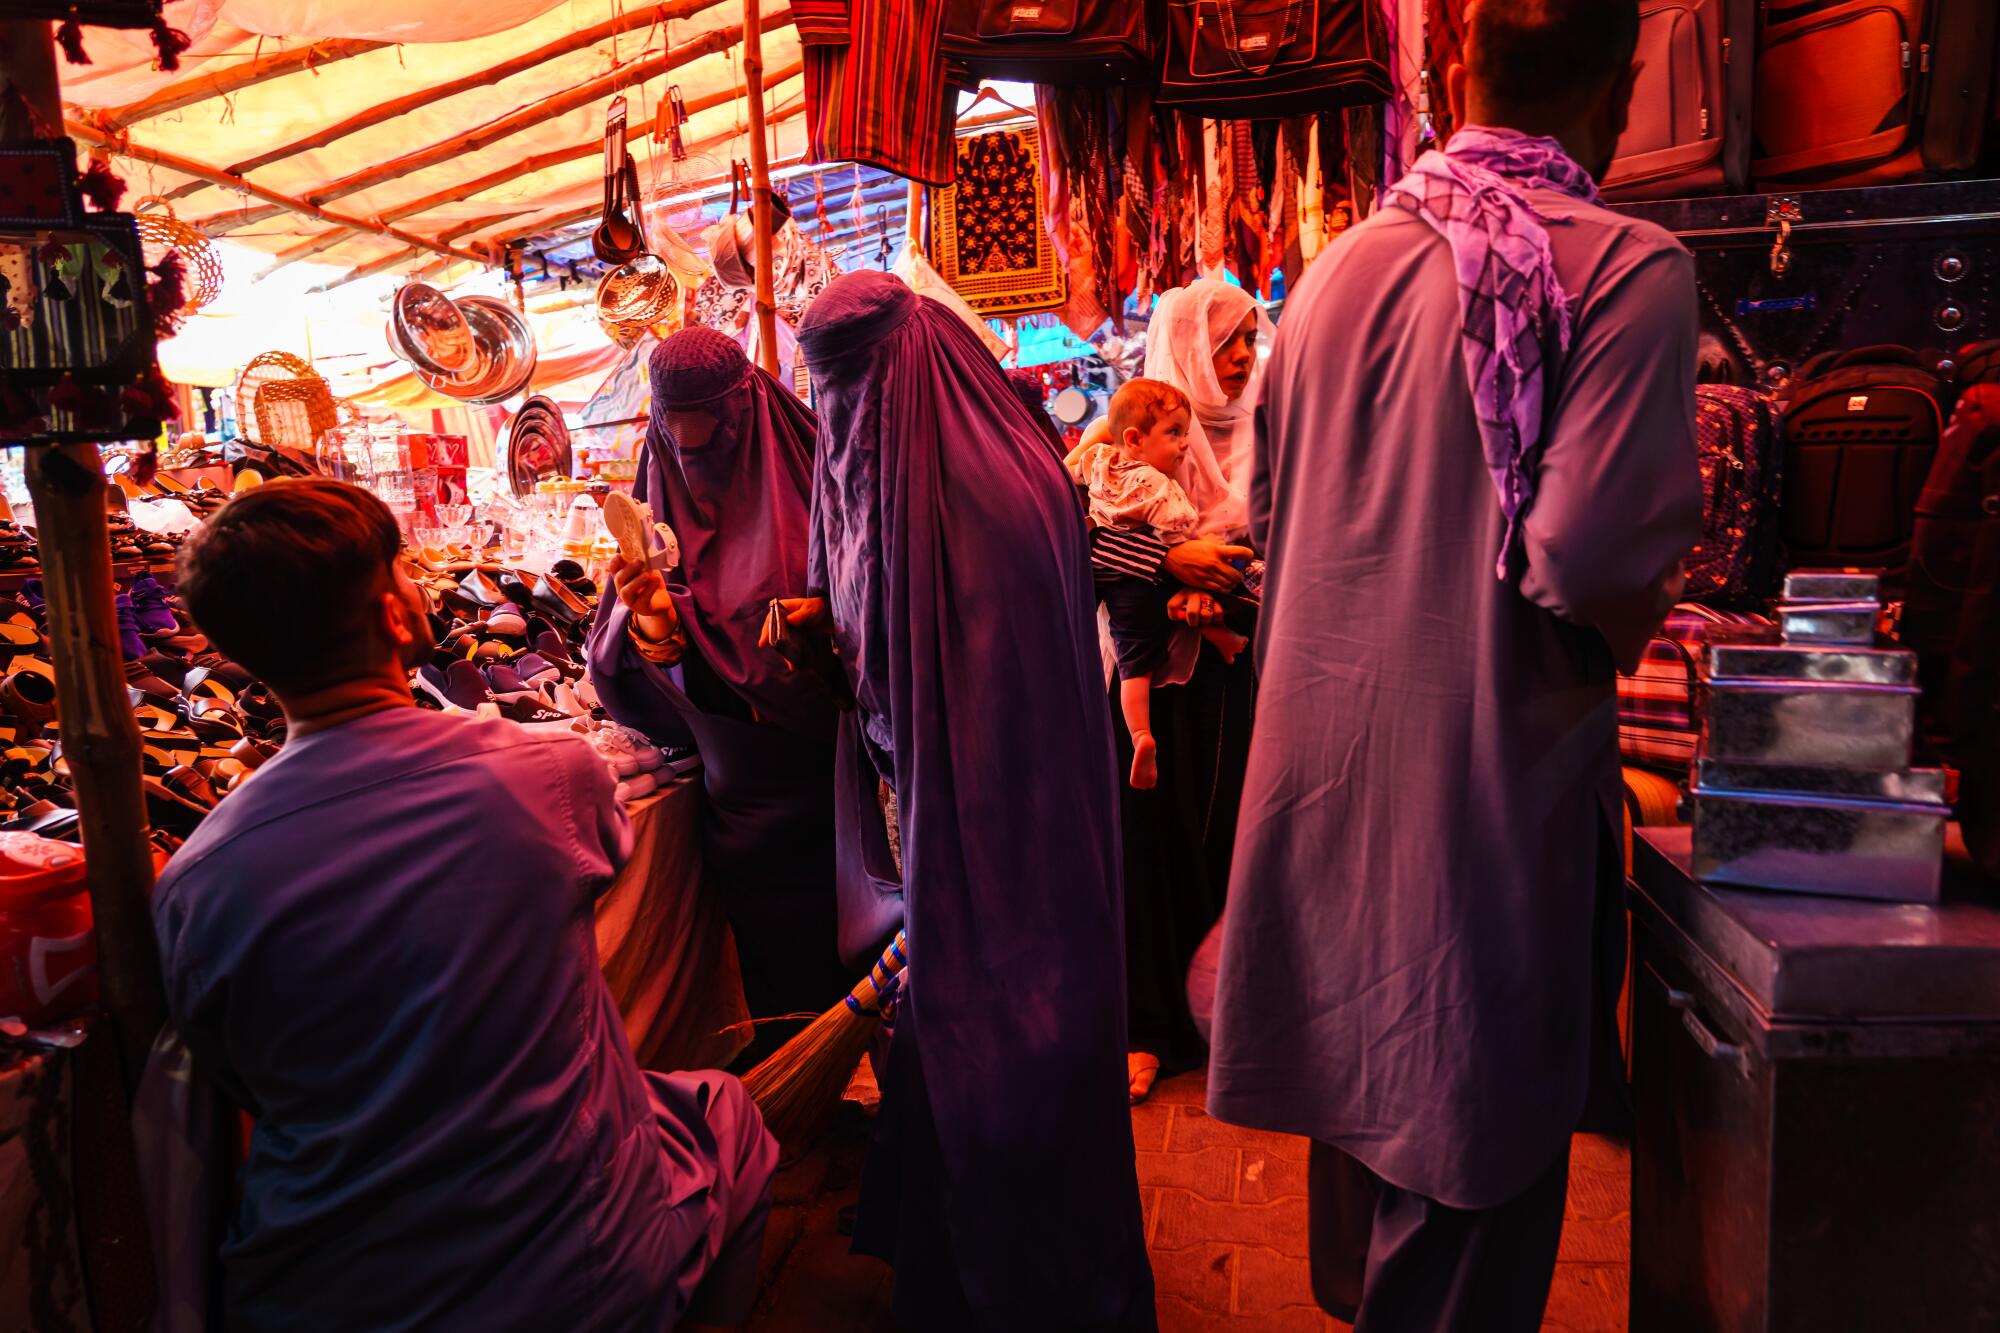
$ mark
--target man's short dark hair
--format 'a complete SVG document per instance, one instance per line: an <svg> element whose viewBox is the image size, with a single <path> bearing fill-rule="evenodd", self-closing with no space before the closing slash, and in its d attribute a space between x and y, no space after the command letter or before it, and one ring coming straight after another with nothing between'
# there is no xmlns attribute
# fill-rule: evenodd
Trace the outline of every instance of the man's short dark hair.
<svg viewBox="0 0 2000 1333"><path fill-rule="evenodd" d="M1479 0L1469 17L1468 76L1491 106L1510 114L1563 107L1604 87L1632 65L1639 29L1638 0Z"/></svg>
<svg viewBox="0 0 2000 1333"><path fill-rule="evenodd" d="M193 619L219 651L282 692L321 688L359 673L369 667L366 629L378 597L392 586L401 539L393 514L368 491L330 479L312 478L270 482L232 498L186 541L179 559L179 591Z"/></svg>

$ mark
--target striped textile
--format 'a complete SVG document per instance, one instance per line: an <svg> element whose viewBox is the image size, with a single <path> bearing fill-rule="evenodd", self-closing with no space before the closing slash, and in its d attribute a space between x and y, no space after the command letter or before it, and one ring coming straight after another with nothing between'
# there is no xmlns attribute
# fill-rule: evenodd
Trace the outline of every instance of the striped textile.
<svg viewBox="0 0 2000 1333"><path fill-rule="evenodd" d="M1659 634L1647 646L1635 672L1617 676L1621 754L1628 762L1684 771L1695 758L1700 726L1693 702L1701 649L1709 626L1719 624L1768 623L1767 618L1754 614L1729 612L1685 602L1674 609Z"/></svg>
<svg viewBox="0 0 2000 1333"><path fill-rule="evenodd" d="M1162 566L1169 544L1151 532L1095 527L1090 533L1091 559L1094 581L1099 585L1129 578L1138 578L1157 583L1163 579Z"/></svg>
<svg viewBox="0 0 2000 1333"><path fill-rule="evenodd" d="M954 132L956 97L940 47L945 0L809 0L793 10L803 46L805 86L812 158L820 162L860 161L928 185L951 185L956 175Z"/></svg>

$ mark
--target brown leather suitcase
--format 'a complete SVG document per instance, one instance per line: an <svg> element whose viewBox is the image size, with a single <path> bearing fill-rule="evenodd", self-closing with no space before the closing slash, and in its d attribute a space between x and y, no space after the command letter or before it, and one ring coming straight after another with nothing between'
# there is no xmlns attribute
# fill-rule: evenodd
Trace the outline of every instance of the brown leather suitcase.
<svg viewBox="0 0 2000 1333"><path fill-rule="evenodd" d="M1976 164L1986 126L2000 8L1990 0L1765 0L1757 41L1754 175L1761 188L1852 186L1908 180L1930 171L1964 170Z"/></svg>
<svg viewBox="0 0 2000 1333"><path fill-rule="evenodd" d="M1755 0L1643 0L1637 60L1641 65L1627 128L1619 144L1619 153L1603 183L1606 196L1616 200L1655 199L1742 190L1748 179L1756 18Z"/></svg>

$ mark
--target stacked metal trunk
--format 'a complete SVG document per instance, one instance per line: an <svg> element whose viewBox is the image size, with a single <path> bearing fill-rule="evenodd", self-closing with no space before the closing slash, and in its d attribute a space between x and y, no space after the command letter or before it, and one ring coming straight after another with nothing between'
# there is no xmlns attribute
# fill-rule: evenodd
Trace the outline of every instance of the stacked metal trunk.
<svg viewBox="0 0 2000 1333"><path fill-rule="evenodd" d="M1947 807L1944 771L1911 767L1918 695L1915 653L1876 644L1881 592L1877 574L1853 571L1796 571L1788 576L1775 628L1719 629L1707 643L1702 668L1703 741L1695 772L1693 870L1698 879L1715 884L1909 902L1938 901Z"/></svg>

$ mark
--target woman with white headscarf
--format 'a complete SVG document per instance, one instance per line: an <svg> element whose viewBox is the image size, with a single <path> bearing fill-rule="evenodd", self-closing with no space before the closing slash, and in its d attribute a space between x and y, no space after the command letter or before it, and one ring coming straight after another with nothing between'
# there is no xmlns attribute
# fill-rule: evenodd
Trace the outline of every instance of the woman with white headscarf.
<svg viewBox="0 0 2000 1333"><path fill-rule="evenodd" d="M1223 622L1223 595L1243 579L1235 564L1253 553L1237 543L1247 527L1258 344L1273 326L1250 294L1220 281L1202 280L1162 295L1150 322L1144 374L1182 389L1193 406L1189 445L1177 479L1200 514L1202 538L1168 548L1150 533L1099 529L1091 534L1093 563L1102 577L1160 576L1180 585L1169 612L1190 626L1157 680L1150 713L1161 757L1157 786L1149 790L1122 787L1132 1099L1143 1100L1162 1066L1190 1067L1203 1058L1202 1044L1189 1016L1184 985L1188 961L1221 913L1248 750L1256 681L1247 654L1227 662L1193 630ZM1121 723L1117 729L1123 771L1131 765L1131 742Z"/></svg>

